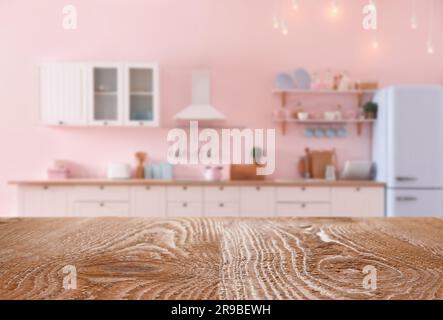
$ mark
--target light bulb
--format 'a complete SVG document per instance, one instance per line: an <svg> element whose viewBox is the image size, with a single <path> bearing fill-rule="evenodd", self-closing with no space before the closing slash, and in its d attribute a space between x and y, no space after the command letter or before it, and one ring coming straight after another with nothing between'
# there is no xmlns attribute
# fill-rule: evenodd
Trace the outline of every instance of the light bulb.
<svg viewBox="0 0 443 320"><path fill-rule="evenodd" d="M299 8L299 1L297 0L293 0L292 3L293 8L294 10L298 10Z"/></svg>
<svg viewBox="0 0 443 320"><path fill-rule="evenodd" d="M335 0L333 0L331 6L331 14L335 16L336 15L337 15L339 10L337 4Z"/></svg>
<svg viewBox="0 0 443 320"><path fill-rule="evenodd" d="M274 15L273 18L273 28L277 30L278 28L279 30L280 25L279 21L276 15Z"/></svg>
<svg viewBox="0 0 443 320"><path fill-rule="evenodd" d="M428 54L433 55L435 51L434 50L434 49L433 45L431 41L429 41L428 44L427 50Z"/></svg>
<svg viewBox="0 0 443 320"><path fill-rule="evenodd" d="M417 25L417 20L415 16L416 15L414 15L411 20L411 29L416 30L418 26Z"/></svg>
<svg viewBox="0 0 443 320"><path fill-rule="evenodd" d="M282 21L281 26L281 31L284 36L288 35L288 30L287 25L285 21Z"/></svg>

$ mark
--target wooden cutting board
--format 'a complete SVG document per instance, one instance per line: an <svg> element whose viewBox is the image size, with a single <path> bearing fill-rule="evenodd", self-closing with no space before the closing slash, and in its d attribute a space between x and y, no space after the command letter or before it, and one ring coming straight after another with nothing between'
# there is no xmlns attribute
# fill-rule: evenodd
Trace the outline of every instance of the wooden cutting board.
<svg viewBox="0 0 443 320"><path fill-rule="evenodd" d="M308 157L310 176L314 179L325 179L325 173L327 166L332 166L336 167L336 153L335 149L331 150L319 151L312 151L306 148L306 156Z"/></svg>

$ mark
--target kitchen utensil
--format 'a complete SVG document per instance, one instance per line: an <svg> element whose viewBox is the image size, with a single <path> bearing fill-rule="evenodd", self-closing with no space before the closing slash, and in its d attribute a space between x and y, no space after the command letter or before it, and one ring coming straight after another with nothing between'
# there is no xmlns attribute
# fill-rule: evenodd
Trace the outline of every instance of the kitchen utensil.
<svg viewBox="0 0 443 320"><path fill-rule="evenodd" d="M315 137L319 138L323 138L325 135L325 131L322 129L318 128L316 129L315 129L314 133Z"/></svg>
<svg viewBox="0 0 443 320"><path fill-rule="evenodd" d="M131 175L131 171L129 165L125 163L109 163L107 169L107 175L108 179L130 179Z"/></svg>
<svg viewBox="0 0 443 320"><path fill-rule="evenodd" d="M173 178L173 165L169 163L162 163L161 165L160 163L161 173L161 179L164 180L172 180Z"/></svg>
<svg viewBox="0 0 443 320"><path fill-rule="evenodd" d="M138 179L144 179L145 177L144 167L144 163L146 160L146 153L142 152L137 152L135 155L135 156L137 160L138 164L135 171L135 178Z"/></svg>
<svg viewBox="0 0 443 320"><path fill-rule="evenodd" d="M314 130L310 128L307 128L304 130L304 134L306 138L310 138L314 137Z"/></svg>
<svg viewBox="0 0 443 320"><path fill-rule="evenodd" d="M300 68L295 71L294 76L295 82L295 86L299 89L307 90L311 88L312 79L310 74L309 73L309 72L302 68Z"/></svg>
<svg viewBox="0 0 443 320"><path fill-rule="evenodd" d="M300 112L296 115L298 116L298 120L305 121L309 119L309 113L305 112Z"/></svg>
<svg viewBox="0 0 443 320"><path fill-rule="evenodd" d="M325 179L329 181L335 181L336 179L336 170L335 166L331 165L327 165L329 166L326 166L325 175Z"/></svg>
<svg viewBox="0 0 443 320"><path fill-rule="evenodd" d="M213 166L208 166L207 168L206 166L204 177L205 175L205 180L210 181L218 181L222 180L223 172L223 168L222 166L218 166L212 167Z"/></svg>
<svg viewBox="0 0 443 320"><path fill-rule="evenodd" d="M334 129L327 129L325 133L328 138L333 138L337 136L337 131Z"/></svg>
<svg viewBox="0 0 443 320"><path fill-rule="evenodd" d="M276 78L276 85L278 89L283 90L288 90L295 89L295 84L290 74L286 73L279 73Z"/></svg>
<svg viewBox="0 0 443 320"><path fill-rule="evenodd" d="M343 171L342 175L342 179L347 180L371 180L373 171L373 163L369 161L346 161Z"/></svg>

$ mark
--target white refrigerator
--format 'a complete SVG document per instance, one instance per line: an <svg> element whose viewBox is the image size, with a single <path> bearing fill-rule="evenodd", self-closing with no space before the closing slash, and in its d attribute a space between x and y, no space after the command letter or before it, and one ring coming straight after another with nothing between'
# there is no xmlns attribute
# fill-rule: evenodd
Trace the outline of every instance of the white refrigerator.
<svg viewBox="0 0 443 320"><path fill-rule="evenodd" d="M375 96L374 101L379 105L378 118L374 128L373 147L373 157L376 167L376 180L386 183L386 215L390 217L414 217L443 216L443 86L426 86L394 86L379 91Z"/></svg>

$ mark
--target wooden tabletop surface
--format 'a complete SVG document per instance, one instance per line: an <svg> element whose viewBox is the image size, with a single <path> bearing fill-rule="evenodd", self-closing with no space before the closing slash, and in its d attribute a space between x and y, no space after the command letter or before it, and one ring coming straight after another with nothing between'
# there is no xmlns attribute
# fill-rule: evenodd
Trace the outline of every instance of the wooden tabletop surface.
<svg viewBox="0 0 443 320"><path fill-rule="evenodd" d="M264 219L189 218L173 219L98 218L93 219L4 219L0 220L0 299L443 299L443 219L304 219L300 218ZM75 266L77 274L77 289L66 290L63 286L64 278L73 274L64 274L63 269L66 265Z"/></svg>

